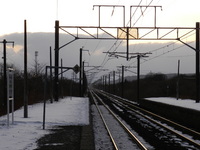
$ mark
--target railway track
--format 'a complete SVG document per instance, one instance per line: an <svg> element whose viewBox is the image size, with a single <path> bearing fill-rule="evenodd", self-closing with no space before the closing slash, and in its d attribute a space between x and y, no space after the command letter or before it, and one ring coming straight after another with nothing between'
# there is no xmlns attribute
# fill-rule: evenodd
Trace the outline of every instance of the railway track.
<svg viewBox="0 0 200 150"><path fill-rule="evenodd" d="M122 149L128 149L143 150L147 150L147 149L137 137L130 131L129 127L126 126L112 110L107 106L106 105L98 95L92 91L90 92L95 105L101 118L107 132L109 136L110 140L112 144L112 148L107 148L109 149L113 149L117 150Z"/></svg>
<svg viewBox="0 0 200 150"><path fill-rule="evenodd" d="M100 91L95 91L104 101L109 107L129 124L132 128L134 130L137 132L156 149L171 149L169 150L176 149L187 149L196 150L200 149L200 133L194 131L174 122L160 116L152 113L146 110L142 109L136 105L129 101L113 95Z"/></svg>

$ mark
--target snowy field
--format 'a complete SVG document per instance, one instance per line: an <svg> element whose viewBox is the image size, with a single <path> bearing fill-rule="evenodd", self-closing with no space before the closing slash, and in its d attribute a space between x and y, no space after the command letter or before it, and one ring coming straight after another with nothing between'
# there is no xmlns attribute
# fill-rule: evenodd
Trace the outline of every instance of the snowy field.
<svg viewBox="0 0 200 150"><path fill-rule="evenodd" d="M28 118L23 118L23 108L14 112L14 125L7 126L6 122L7 116L0 117L0 150L31 150L37 147L35 141L42 136L48 134L48 130L42 130L43 116L43 103L28 106ZM64 125L62 126L71 125L89 125L89 102L88 98L79 98L73 97L71 98L67 98L59 100L59 102L54 102L53 104L47 103L46 106L46 124L45 129L49 129L56 125Z"/></svg>
<svg viewBox="0 0 200 150"><path fill-rule="evenodd" d="M163 97L160 97L156 98L145 98L146 100L155 101L153 102L158 102L171 105L177 106L185 108L193 109L199 111L200 111L200 103L196 103L194 100L186 99L181 99L177 100L176 98Z"/></svg>

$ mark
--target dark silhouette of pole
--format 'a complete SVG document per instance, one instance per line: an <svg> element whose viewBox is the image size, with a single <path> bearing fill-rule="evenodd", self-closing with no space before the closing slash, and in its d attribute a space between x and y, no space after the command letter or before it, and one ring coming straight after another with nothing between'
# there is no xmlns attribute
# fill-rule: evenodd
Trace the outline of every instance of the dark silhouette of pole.
<svg viewBox="0 0 200 150"><path fill-rule="evenodd" d="M6 105L7 99L7 74L6 67L7 69L6 64L6 44L7 42L4 38L3 43L3 52L4 66L4 105Z"/></svg>
<svg viewBox="0 0 200 150"><path fill-rule="evenodd" d="M199 94L200 90L199 83L200 85L199 74L199 58L200 44L200 36L199 38L200 34L199 36L200 28L199 30L200 26L199 22L197 22L196 25L196 103L199 103Z"/></svg>
<svg viewBox="0 0 200 150"><path fill-rule="evenodd" d="M122 79L121 83L122 87L121 85L122 89L121 91L122 93L121 94L123 99L124 97L124 66L122 64Z"/></svg>
<svg viewBox="0 0 200 150"><path fill-rule="evenodd" d="M6 57L6 44L9 43L13 43L13 47L14 46L14 42L9 42L4 39L2 42L0 42L1 43L3 43L3 56L4 62L3 60L4 64L4 96L3 105L6 105L7 101L7 72Z"/></svg>
<svg viewBox="0 0 200 150"><path fill-rule="evenodd" d="M50 102L53 103L53 99L52 94L53 90L52 79L52 51L50 46Z"/></svg>
<svg viewBox="0 0 200 150"><path fill-rule="evenodd" d="M83 83L82 90L81 94L82 92L82 96L84 96L85 92L85 83L84 70L84 60L82 63L82 81Z"/></svg>
<svg viewBox="0 0 200 150"><path fill-rule="evenodd" d="M119 70L119 72L119 84L120 82L121 75Z"/></svg>
<svg viewBox="0 0 200 150"><path fill-rule="evenodd" d="M179 98L179 87L180 73L180 60L178 60L178 70L177 77L178 75L177 79L178 77L177 82L177 101Z"/></svg>
<svg viewBox="0 0 200 150"><path fill-rule="evenodd" d="M60 86L61 92L61 96L63 99L63 82L62 84L63 80L63 62L61 58L61 81Z"/></svg>
<svg viewBox="0 0 200 150"><path fill-rule="evenodd" d="M26 20L24 20L24 118L28 118L28 101L27 86L27 27Z"/></svg>
<svg viewBox="0 0 200 150"><path fill-rule="evenodd" d="M37 59L38 55L38 51L35 51L35 73L37 77L38 75L38 60Z"/></svg>
<svg viewBox="0 0 200 150"><path fill-rule="evenodd" d="M107 91L107 76L105 76L105 91Z"/></svg>
<svg viewBox="0 0 200 150"><path fill-rule="evenodd" d="M82 48L80 48L80 66L79 79L79 95L81 98L82 94Z"/></svg>
<svg viewBox="0 0 200 150"><path fill-rule="evenodd" d="M103 91L104 85L104 79L102 75L101 80L101 88Z"/></svg>
<svg viewBox="0 0 200 150"><path fill-rule="evenodd" d="M109 80L108 83L109 81L108 89L109 94L110 92L110 73L109 75Z"/></svg>
<svg viewBox="0 0 200 150"><path fill-rule="evenodd" d="M113 71L113 92L115 95L115 71Z"/></svg>
<svg viewBox="0 0 200 150"><path fill-rule="evenodd" d="M140 55L137 55L137 101L139 104L140 94Z"/></svg>
<svg viewBox="0 0 200 150"><path fill-rule="evenodd" d="M106 91L105 90L105 87L104 76L102 78L103 86L102 90Z"/></svg>
<svg viewBox="0 0 200 150"><path fill-rule="evenodd" d="M79 79L79 96L82 97L83 95L83 90L84 90L82 86L83 83L84 73L83 67L82 64L83 66L82 62L83 64L82 59L82 52L84 51L88 51L89 54L89 50L85 50L82 48L80 48L80 63L79 61L80 65Z"/></svg>
<svg viewBox="0 0 200 150"><path fill-rule="evenodd" d="M59 85L58 86L59 82L58 79L58 75L59 59L59 21L55 21L55 71L54 86L54 97L55 101L58 101L58 97Z"/></svg>
<svg viewBox="0 0 200 150"><path fill-rule="evenodd" d="M127 34L127 40L126 38L127 42L127 58L125 59L129 60L129 27L127 27L127 31L125 32L127 32L126 36Z"/></svg>

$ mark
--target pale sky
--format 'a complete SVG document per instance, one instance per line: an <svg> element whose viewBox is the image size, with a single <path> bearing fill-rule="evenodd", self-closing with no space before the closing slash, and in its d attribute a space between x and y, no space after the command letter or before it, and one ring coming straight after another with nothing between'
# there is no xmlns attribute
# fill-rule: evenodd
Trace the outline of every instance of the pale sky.
<svg viewBox="0 0 200 150"><path fill-rule="evenodd" d="M26 19L28 23L28 28L30 32L54 32L54 24L55 20L59 19L61 25L85 26L98 25L98 10L97 6L93 11L93 5L126 5L126 24L129 20L129 13L130 5L139 5L140 0L83 0L75 0L71 1L67 0L0 0L0 16L1 20L0 29L0 35L4 34L8 34L14 32L23 32L23 20ZM157 9L157 26L195 26L195 22L200 21L200 17L199 0L166 0L153 0L152 5L162 6L164 10ZM105 26L118 24L118 21L114 20L115 18L115 13L122 13L122 10L115 8L113 17L111 14L113 10L112 8L106 9L102 9L101 13L102 17L102 25L104 25L103 22L108 20L110 22L106 22ZM145 26L147 18L149 22L153 21L154 17L153 10L149 8L148 13L142 17L139 25ZM148 5L151 0L143 0L141 4L144 5ZM140 11L136 14L139 15Z"/></svg>
<svg viewBox="0 0 200 150"><path fill-rule="evenodd" d="M98 26L98 9L96 6L93 10L93 5L124 5L126 10L126 19L125 24L127 24L129 20L130 16L130 6L139 4L141 0L79 0L71 0L73 1L65 0L0 0L0 17L1 21L0 26L0 36L13 33L23 33L24 20L27 19L27 28L28 32L49 32L54 33L54 28L55 20L60 20L60 25L67 26ZM196 22L200 22L200 1L198 0L142 0L141 5L148 5L152 1L151 5L162 6L162 11L159 7L157 10L157 26L170 27L195 27ZM107 8L103 7L105 8L101 8L101 26L122 26L122 10L119 8ZM71 47L75 47L77 43L80 46L75 49L79 49L82 44L88 49L92 51L90 56L84 55L84 60L96 65L100 65L103 59L95 64L94 62L96 61L94 56L102 54L102 51L106 51L105 46L101 47L103 43L99 42L96 42L96 46L93 42L93 47L90 46L88 41L80 43L78 42L73 45L73 43ZM149 8L140 19L135 26L153 26L154 18L154 9ZM176 72L176 66L173 70L167 71L163 68L157 69L149 69L148 63L144 63L144 68L140 71L145 74L152 71L159 72L167 73ZM124 60L122 61L118 59L108 61L111 62L105 66L109 68L110 64L119 64L130 65L135 64L135 60L128 61ZM187 58L187 60L182 62L186 64L193 63L192 67L188 65L183 72L192 73L194 72L194 60L193 56L192 57L192 61ZM139 9L133 18L133 20L140 16L144 10ZM159 68L158 64L161 63L153 60L151 63L155 68ZM170 61L169 58L176 57L172 52L168 57L164 63L165 64ZM182 56L188 55L195 55L193 52L189 54L185 54L181 51L179 54ZM17 45L15 49L22 50L22 45ZM134 46L142 50L145 46L138 45ZM133 48L129 50L135 52L137 51ZM67 65L70 59L64 61ZM174 59L174 63L176 63L178 58ZM107 48L107 50L111 47L111 43ZM189 39L187 41L194 40L194 35L193 39ZM51 46L54 46L54 43L51 43ZM158 55L156 51L155 57ZM102 57L106 57L104 53ZM33 57L34 59L34 55L32 52ZM134 9L131 11L134 12ZM183 57L179 57L183 59ZM34 49L38 50L37 48Z"/></svg>

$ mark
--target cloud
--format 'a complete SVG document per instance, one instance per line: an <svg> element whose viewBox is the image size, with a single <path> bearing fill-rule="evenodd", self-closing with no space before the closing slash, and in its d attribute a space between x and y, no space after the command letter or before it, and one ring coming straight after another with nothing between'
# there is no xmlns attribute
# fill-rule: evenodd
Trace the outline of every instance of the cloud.
<svg viewBox="0 0 200 150"><path fill-rule="evenodd" d="M5 46L10 50L16 52L14 53L18 53L18 52L23 50L23 46L21 45L14 45L14 47L9 45Z"/></svg>
<svg viewBox="0 0 200 150"><path fill-rule="evenodd" d="M181 72L186 73L190 73L195 72L195 52L186 46L179 48L177 47L181 46L181 43L169 44L171 43L155 43L151 42L141 43L134 43L134 40L129 47L129 53L143 53L151 51L153 52L149 56L149 57L141 59L141 74L145 74L149 72L153 72L172 73L177 72L177 60L181 60ZM101 52L111 51L122 52L126 52L126 45L121 44L118 48L118 45L113 47L112 47L116 40L77 40L59 50L59 59L63 58L63 66L68 67L72 67L79 63L80 52L80 48L84 47L84 49L89 50L91 55L88 55L88 53L83 52L83 59L85 62L89 62L89 65L94 66L94 65L98 66L102 64L103 60L105 63L104 68L112 71L117 69L116 66L126 65L129 66L137 66L137 59L132 59L128 61L123 58L109 60L108 55ZM35 62L35 51L38 51L38 55L37 59L40 64L44 64L49 65L50 59L50 45L52 48L52 62L54 65L54 33L42 32L37 32L35 33L28 33L27 39L28 39L27 45L28 47L28 67L33 69ZM15 46L13 50L12 44L7 46L10 48L7 57L9 62L18 66L23 70L23 65L24 53L23 49L24 41L24 37L23 33L11 33L13 34L5 35L0 37L0 42L4 39L15 42ZM60 33L60 46L65 44L72 40L73 40L71 36L66 34ZM2 44L0 44L1 50L2 48ZM103 75L107 72L102 72ZM122 41L118 41L119 44ZM2 50L0 54L2 56Z"/></svg>

